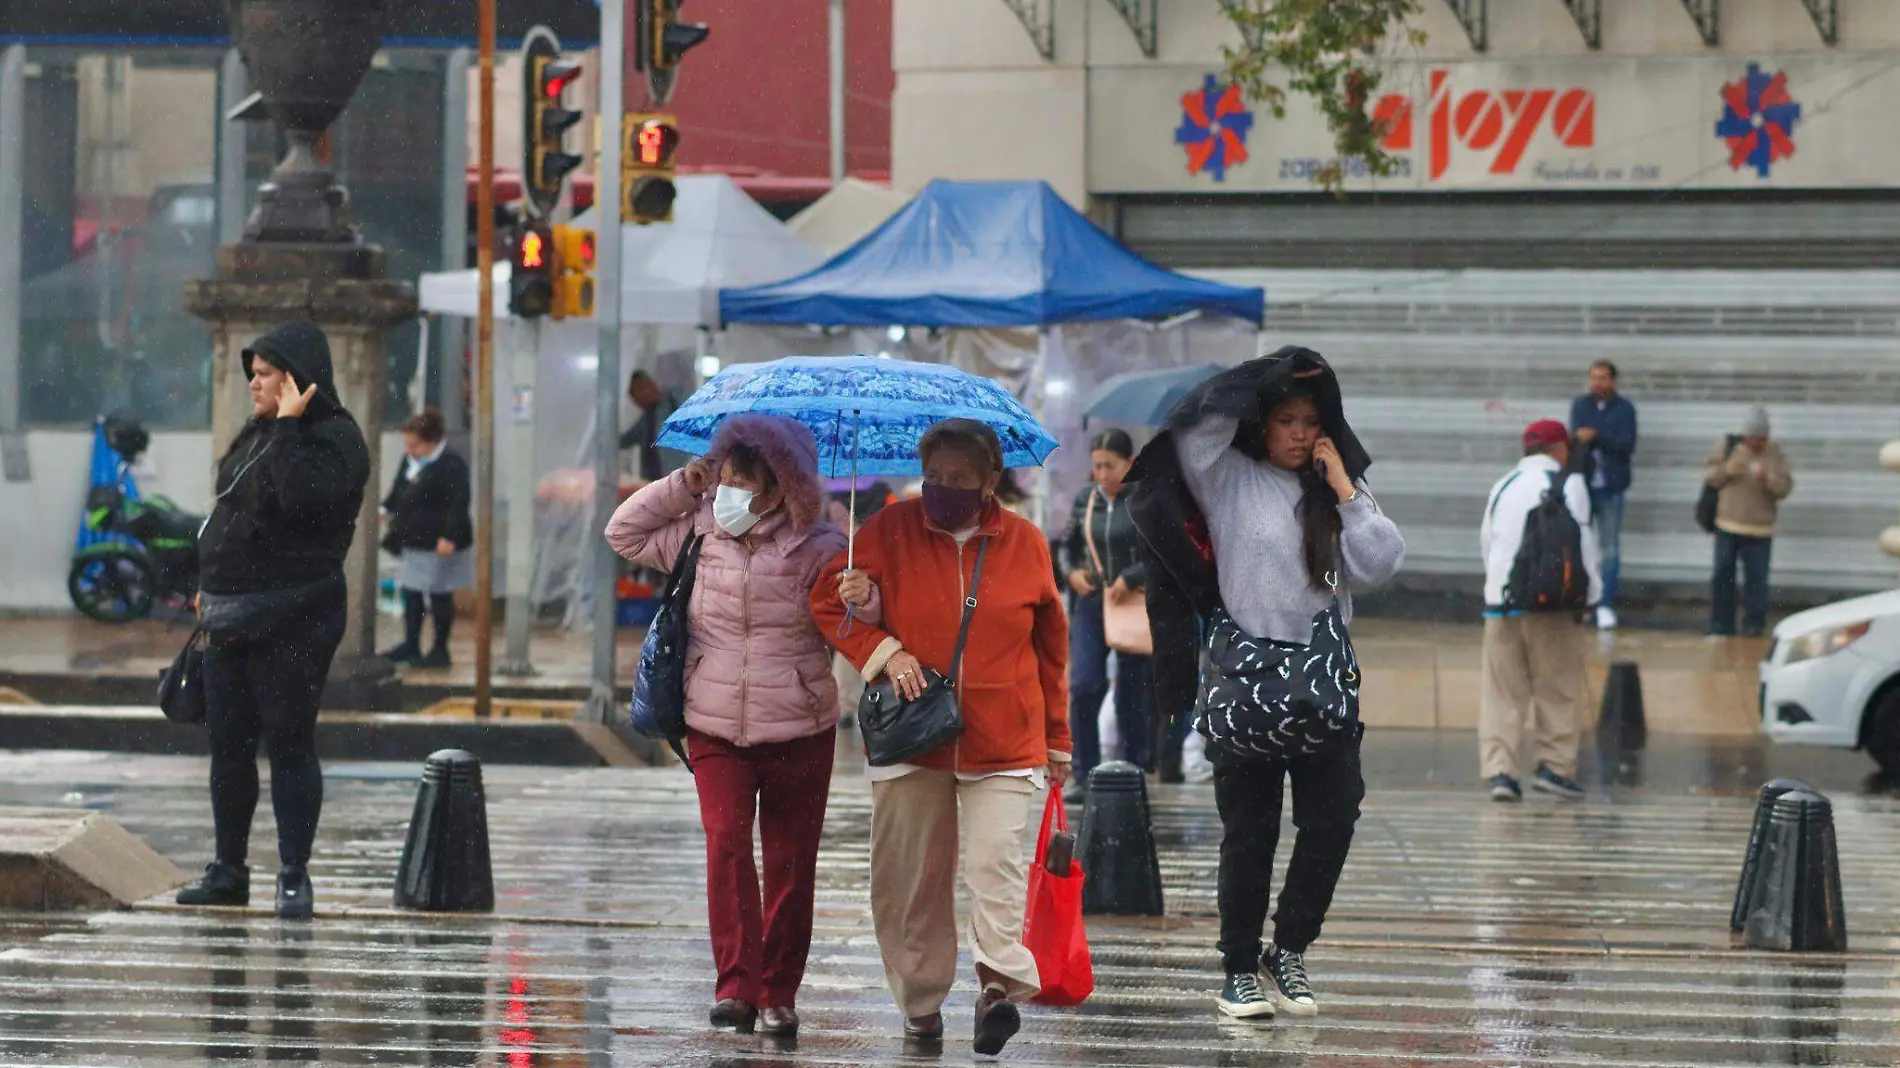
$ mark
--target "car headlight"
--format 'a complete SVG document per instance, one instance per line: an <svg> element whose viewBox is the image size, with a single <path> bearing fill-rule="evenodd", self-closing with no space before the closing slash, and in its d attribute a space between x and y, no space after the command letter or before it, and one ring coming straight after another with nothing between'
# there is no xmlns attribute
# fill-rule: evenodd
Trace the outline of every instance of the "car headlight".
<svg viewBox="0 0 1900 1068"><path fill-rule="evenodd" d="M1790 640L1785 664L1792 664L1828 656L1841 651L1866 634L1870 628L1870 620L1841 627L1813 631Z"/></svg>

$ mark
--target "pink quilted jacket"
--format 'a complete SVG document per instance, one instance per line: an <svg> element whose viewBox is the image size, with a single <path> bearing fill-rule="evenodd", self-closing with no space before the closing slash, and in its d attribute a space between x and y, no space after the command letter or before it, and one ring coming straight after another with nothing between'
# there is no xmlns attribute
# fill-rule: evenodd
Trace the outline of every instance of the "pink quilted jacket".
<svg viewBox="0 0 1900 1068"><path fill-rule="evenodd" d="M785 492L785 501L739 540L728 535L714 523L711 494L699 500L688 492L683 473L675 473L636 492L615 513L605 533L616 553L643 566L669 572L691 532L705 535L689 615L686 719L692 729L743 746L782 742L834 730L840 713L828 646L811 619L808 596L821 569L847 545L844 533L819 518L825 497L816 476L816 448L809 431L797 422L768 416L742 416L724 423L708 458L718 470L733 443L743 442L763 456Z"/></svg>

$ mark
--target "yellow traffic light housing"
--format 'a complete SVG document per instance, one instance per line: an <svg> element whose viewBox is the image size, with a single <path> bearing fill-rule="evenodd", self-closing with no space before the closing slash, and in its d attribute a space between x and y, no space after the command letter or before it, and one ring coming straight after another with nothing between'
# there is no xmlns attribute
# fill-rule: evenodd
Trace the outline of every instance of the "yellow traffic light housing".
<svg viewBox="0 0 1900 1068"><path fill-rule="evenodd" d="M557 225L552 228L552 245L554 257L554 271L551 316L556 319L593 317L595 308L595 283L593 273L595 264L596 232L590 229L565 225Z"/></svg>
<svg viewBox="0 0 1900 1068"><path fill-rule="evenodd" d="M622 133L622 218L640 225L671 221L673 205L676 198L676 158L681 138L675 116L662 114L629 114L624 117Z"/></svg>
<svg viewBox="0 0 1900 1068"><path fill-rule="evenodd" d="M565 92L580 80L581 64L561 57L558 44L545 34L532 37L524 44L524 130L523 191L544 218L553 211L560 199L562 185L568 175L584 162L581 156L564 151L565 133L582 119L582 112L565 106Z"/></svg>

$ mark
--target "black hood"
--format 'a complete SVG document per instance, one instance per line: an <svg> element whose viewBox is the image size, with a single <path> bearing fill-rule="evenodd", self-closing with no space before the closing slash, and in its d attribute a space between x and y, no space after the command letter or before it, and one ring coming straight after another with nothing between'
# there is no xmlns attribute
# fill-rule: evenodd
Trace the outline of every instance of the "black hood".
<svg viewBox="0 0 1900 1068"><path fill-rule="evenodd" d="M1372 461L1345 419L1337 376L1325 359L1311 349L1288 345L1270 355L1241 364L1201 383L1171 410L1164 425L1170 430L1190 428L1211 414L1240 419L1233 447L1256 460L1265 459L1262 417L1297 387L1313 393L1323 431L1334 440L1351 479L1363 478Z"/></svg>
<svg viewBox="0 0 1900 1068"><path fill-rule="evenodd" d="M326 407L339 412L344 410L334 379L333 363L327 337L318 325L308 319L293 321L278 327L259 337L241 353L241 364L247 379L254 377L253 357L262 357L270 364L291 374L300 389L316 384L319 397L312 402L311 409Z"/></svg>

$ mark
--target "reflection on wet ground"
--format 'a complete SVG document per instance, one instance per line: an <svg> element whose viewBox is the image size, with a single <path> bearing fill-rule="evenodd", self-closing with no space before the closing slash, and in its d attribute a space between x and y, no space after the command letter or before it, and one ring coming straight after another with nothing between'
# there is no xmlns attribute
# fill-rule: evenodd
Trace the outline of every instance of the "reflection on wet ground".
<svg viewBox="0 0 1900 1068"><path fill-rule="evenodd" d="M1888 1065L1900 1060L1900 801L1857 793L1861 768L1842 762L1821 784L1834 793L1853 952L1835 957L1768 955L1733 948L1725 924L1752 804L1720 784L1734 758L1651 750L1651 767L1699 783L1700 794L1654 785L1608 789L1587 805L1492 806L1453 773L1455 742L1426 736L1381 741L1368 758L1372 788L1331 923L1309 960L1327 1009L1318 1021L1225 1025L1214 1014L1213 889L1218 833L1209 786L1163 787L1155 801L1170 916L1157 920L1091 920L1099 993L1078 1010L1035 1010L1004 1060L1021 1065ZM698 818L684 771L487 769L499 908L490 918L419 917L387 907L414 782L398 768L334 766L315 876L321 916L310 926L284 925L258 911L184 911L158 905L88 917L0 917L0 1065L172 1065L243 1062L496 1066L968 1064L968 984L952 994L950 1040L943 1051L904 1051L870 931L866 900L868 793L853 774L836 783L822 866L817 930L797 1043L709 1033L703 1024L711 993ZM92 754L0 754L0 802L103 808L188 867L204 863L209 826L199 761ZM1443 750L1444 780L1431 758L1406 770L1402 747Z"/></svg>

